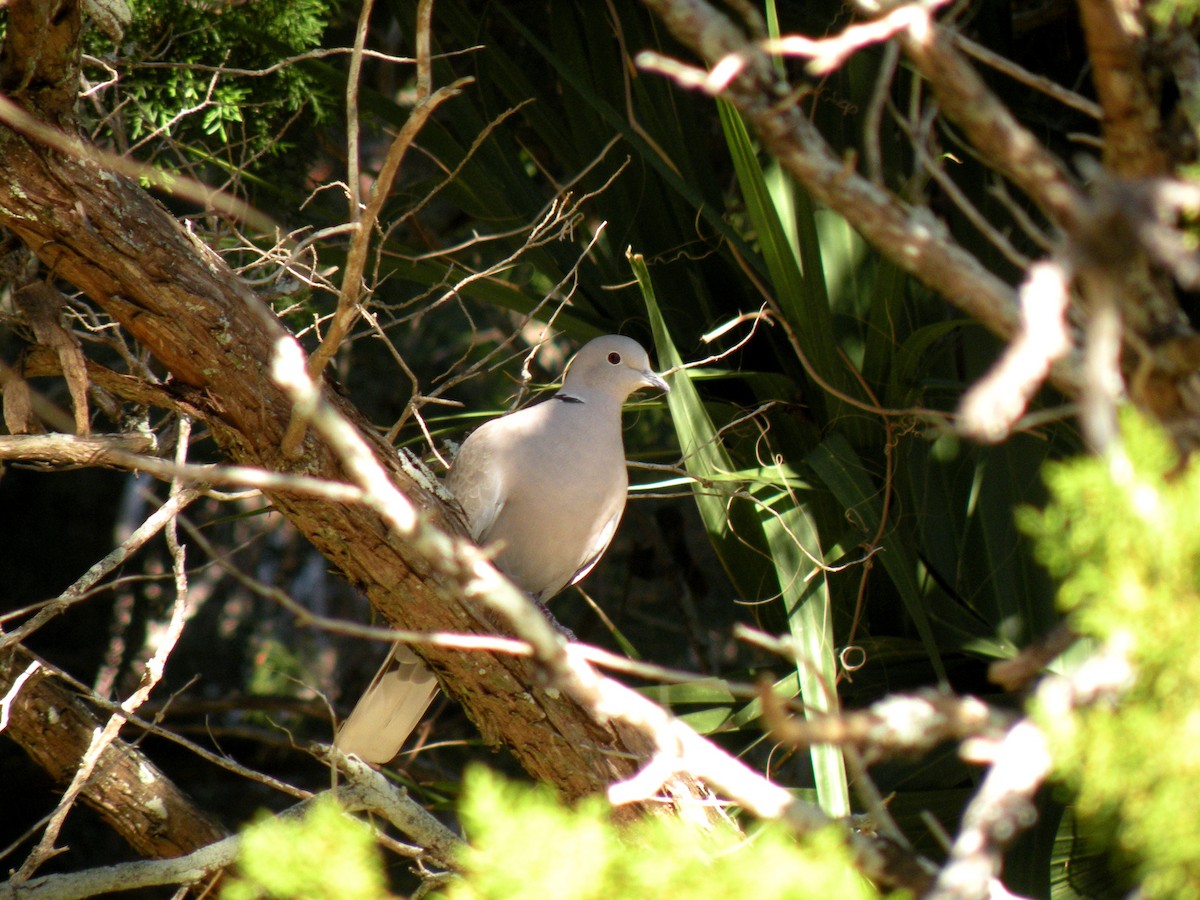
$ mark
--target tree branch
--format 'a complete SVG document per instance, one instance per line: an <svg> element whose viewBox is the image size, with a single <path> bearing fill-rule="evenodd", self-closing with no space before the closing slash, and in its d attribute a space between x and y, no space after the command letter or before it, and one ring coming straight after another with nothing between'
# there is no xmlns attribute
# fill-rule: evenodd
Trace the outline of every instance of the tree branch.
<svg viewBox="0 0 1200 900"><path fill-rule="evenodd" d="M1137 17L1136 5L1112 0L1080 0L1078 7L1092 65L1091 74L1103 112L1104 166L1115 173L1127 177L1163 176L1170 172L1169 160L1159 141L1161 130L1157 105L1146 83L1143 68L1145 33Z"/></svg>
<svg viewBox="0 0 1200 900"><path fill-rule="evenodd" d="M140 751L122 740L114 740L98 755L96 771L103 774L84 783L81 796L136 852L153 857L171 857L191 852L227 835L225 829L196 805ZM95 734L104 726L80 697L51 675L52 669L19 644L0 651L0 696L4 696L0 717L3 733L20 745L35 762L60 784L70 782Z"/></svg>
<svg viewBox="0 0 1200 900"><path fill-rule="evenodd" d="M234 863L241 851L242 837L235 835L214 841L176 858L126 863L83 871L35 878L18 885L11 882L0 885L0 900L43 898L57 900L72 900L154 886L194 884ZM330 792L348 812L370 811L381 816L429 851L428 858L443 865L454 867L454 858L462 842L457 837L382 775L363 764L343 757L342 766L349 778L349 783ZM280 814L285 818L301 817L326 795L317 795L301 802Z"/></svg>
<svg viewBox="0 0 1200 900"><path fill-rule="evenodd" d="M1009 340L1020 330L1020 315L1015 291L959 245L928 209L911 205L855 172L851 161L839 159L797 103L792 87L778 77L769 55L728 20L702 0L643 0L666 24L675 37L700 56L710 70L684 79L686 86L702 88L731 102L754 128L766 149L794 176L815 199L838 212L889 260L1001 337ZM1073 394L1080 386L1079 361L1073 354L1055 365L1052 380ZM655 56L640 53L637 63L645 68L663 68ZM678 66L671 71L678 78Z"/></svg>
<svg viewBox="0 0 1200 900"><path fill-rule="evenodd" d="M210 428L216 441L235 464L344 483L350 480L337 452L326 440L310 433L293 459L280 451L293 403L268 374L275 348L295 342L264 304L245 286L218 256L190 235L162 206L129 181L104 171L90 157L66 155L6 127L0 130L0 221L30 247L54 275L75 285L140 342L173 374L169 392ZM580 704L539 687L537 672L529 660L423 645L416 648L438 675L447 693L462 704L489 744L505 742L532 777L556 785L568 800L597 792L634 771L641 751L596 722ZM483 631L479 610L458 595L454 583L438 573L447 563L429 559L370 507L360 503L335 503L279 488L267 491L272 503L400 629L456 633ZM396 455L346 399L323 389L324 401L346 418L379 464L407 498L423 526L462 533L456 514L443 503L434 484Z"/></svg>

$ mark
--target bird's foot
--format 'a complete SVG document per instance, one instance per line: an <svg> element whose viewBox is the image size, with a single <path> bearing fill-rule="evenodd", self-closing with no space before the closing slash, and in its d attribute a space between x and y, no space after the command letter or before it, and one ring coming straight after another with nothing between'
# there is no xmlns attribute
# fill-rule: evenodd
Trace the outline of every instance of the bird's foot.
<svg viewBox="0 0 1200 900"><path fill-rule="evenodd" d="M535 603L552 626L570 642L577 642L578 638L571 629L568 628L556 619L545 604L540 602L535 599Z"/></svg>

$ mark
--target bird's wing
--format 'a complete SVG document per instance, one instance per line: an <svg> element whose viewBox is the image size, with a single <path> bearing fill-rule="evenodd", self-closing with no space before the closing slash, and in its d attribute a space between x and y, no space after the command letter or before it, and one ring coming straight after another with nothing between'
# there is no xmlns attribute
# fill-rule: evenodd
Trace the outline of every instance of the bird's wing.
<svg viewBox="0 0 1200 900"><path fill-rule="evenodd" d="M490 533L504 505L506 447L510 443L511 415L488 421L469 436L460 449L446 478L446 485L463 508L472 538L479 544L488 543Z"/></svg>
<svg viewBox="0 0 1200 900"><path fill-rule="evenodd" d="M586 577L606 551L616 531L622 516L623 502L607 519L602 521L586 548L578 568L567 583L568 585L577 583Z"/></svg>

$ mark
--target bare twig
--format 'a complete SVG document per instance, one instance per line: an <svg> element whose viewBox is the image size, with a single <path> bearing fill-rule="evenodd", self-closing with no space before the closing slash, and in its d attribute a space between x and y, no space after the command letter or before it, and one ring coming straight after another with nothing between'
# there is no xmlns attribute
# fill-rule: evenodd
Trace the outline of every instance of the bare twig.
<svg viewBox="0 0 1200 900"><path fill-rule="evenodd" d="M104 466L146 473L165 481L178 480L196 485L201 495L214 485L248 487L265 491L284 491L342 502L354 502L361 499L362 492L354 486L300 475L292 475L248 467L174 462L136 452L154 443L153 437L136 434L105 435L82 438L73 435L51 434L40 435L0 436L0 460L16 460L64 465Z"/></svg>
<svg viewBox="0 0 1200 900"><path fill-rule="evenodd" d="M1021 650L1015 657L994 662L989 666L988 680L1008 691L1017 691L1042 675L1046 667L1075 643L1079 636L1071 626L1064 622L1056 626L1047 634Z"/></svg>
<svg viewBox="0 0 1200 900"><path fill-rule="evenodd" d="M1098 121L1102 118L1103 112L1100 105L1042 76L1032 73L1003 56L959 33L953 33L953 40L958 47L969 55L1013 79L1043 93L1068 107Z"/></svg>
<svg viewBox="0 0 1200 900"><path fill-rule="evenodd" d="M686 85L713 90L718 83L724 86L721 95L735 105L760 136L766 149L819 201L839 212L872 244L897 265L1004 338L1017 332L1019 317L1014 291L982 267L978 259L958 245L928 210L908 204L855 172L851 163L835 154L798 104L793 102L791 88L776 77L771 58L722 15L700 0L643 0L684 44L699 55L712 70L687 74L687 67L677 64L669 73ZM1007 147L1022 151L1007 156L1016 165L1044 163L1029 176L1020 174L1024 184L1036 176L1038 188L1051 186L1050 207L1070 213L1077 196L1056 163L1046 162L1035 140L1007 117L997 127ZM1075 360L1065 360L1055 367L1054 378L1061 385L1073 388L1079 383ZM639 53L638 64L662 71L662 58ZM935 43L935 60L944 61L944 41ZM962 99L972 101L978 95L967 90ZM1010 123L1017 129L1015 140L1006 129ZM972 71L970 87L982 84ZM931 36L932 23L923 33L927 41ZM956 64L962 58L951 48Z"/></svg>
<svg viewBox="0 0 1200 900"><path fill-rule="evenodd" d="M308 364L311 377L318 377L347 336L357 316L357 305L363 289L361 283L372 235L401 163L413 141L432 113L444 102L460 93L464 86L473 82L473 78L462 78L436 91L429 91L429 39L418 37L418 45L425 53L418 61L418 72L425 86L419 93L419 98L408 119L392 142L371 190L370 199L359 218L357 205L353 212L357 226L352 238L333 322L321 345L311 356ZM294 421L282 444L286 455L294 454L302 433ZM430 23L431 0L422 0L418 13L418 27L428 30ZM351 197L357 197L355 186L350 185ZM370 4L370 0L365 0L364 11ZM365 24L360 24L360 30L365 30Z"/></svg>
<svg viewBox="0 0 1200 900"><path fill-rule="evenodd" d="M958 900L1007 896L998 878L1004 849L1017 833L1033 824L1037 817L1033 797L1050 773L1053 760L1046 736L1034 721L1022 717L1000 741L978 742L973 752L993 765L964 814L962 826L933 890L928 896L932 900ZM1049 676L1040 683L1036 692L1040 718L1047 721L1064 721L1079 708L1099 702L1112 702L1131 687L1135 679L1133 668L1120 646L1106 644L1084 662L1069 676Z"/></svg>
<svg viewBox="0 0 1200 900"><path fill-rule="evenodd" d="M807 68L813 75L826 74L840 66L849 56L868 46L886 41L900 33L923 27L928 22L930 13L939 6L945 5L950 0L932 0L928 2L911 3L899 5L873 21L851 25L834 37L815 40L797 35L788 36L765 42L764 47L767 52L806 57L812 59Z"/></svg>
<svg viewBox="0 0 1200 900"><path fill-rule="evenodd" d="M1047 260L1031 266L1019 292L1022 311L1022 329L995 367L965 394L960 403L958 427L963 434L992 444L1006 438L1025 410L1029 400L1042 385L1054 362L1068 353L1073 344L1066 320L1070 299L1070 265L1058 260Z"/></svg>
<svg viewBox="0 0 1200 900"><path fill-rule="evenodd" d="M1036 820L1036 809L1033 802L1034 795L1049 773L1052 761L1045 736L1030 720L1023 719L1011 728L997 748L995 764L988 773L966 810L960 832L951 849L950 859L938 875L935 887L927 896L928 900L969 900L1011 896L999 881L1001 852L1014 836Z"/></svg>
<svg viewBox="0 0 1200 900"><path fill-rule="evenodd" d="M721 352L699 360L690 361L666 370L661 374L665 377L687 369L704 367L720 361L735 353L747 344L753 339L761 322L772 324L774 316L768 313L765 306L756 312L741 314L700 336L703 343L709 344L718 339L737 326L747 321L752 323L750 329L732 346Z"/></svg>
<svg viewBox="0 0 1200 900"><path fill-rule="evenodd" d="M358 224L361 214L360 192L361 188L359 142L360 128L358 109L358 94L363 52L374 0L362 0L355 33L355 40L351 55L346 87L347 153L347 184L349 196L349 222Z"/></svg>
<svg viewBox="0 0 1200 900"><path fill-rule="evenodd" d="M266 233L274 232L276 225L271 219L240 199L218 191L196 180L182 176L176 172L167 174L154 167L124 156L106 152L54 128L22 109L7 97L0 96L0 122L72 158L95 162L102 168L134 180L141 179L170 195L224 213Z"/></svg>
<svg viewBox="0 0 1200 900"><path fill-rule="evenodd" d="M183 856L171 859L139 861L77 872L39 877L19 884L12 882L0 884L0 900L19 897L23 900L71 900L147 887L196 884L209 875L232 865L242 849L242 836L235 835ZM299 819L326 797L331 796L349 812L369 811L382 817L419 844L421 856L442 866L457 868L455 860L462 841L380 773L357 761L340 755L340 767L350 782L330 792L311 797L280 814L283 819Z"/></svg>
<svg viewBox="0 0 1200 900"><path fill-rule="evenodd" d="M67 815L91 778L106 748L111 745L128 719L128 715L138 709L161 679L166 661L182 633L188 601L185 555L174 530L176 511L165 520L167 545L171 553L176 595L169 622L160 639L155 653L146 665L138 688L121 705L119 711L114 712L103 729L95 734L70 784L64 792L40 840L11 879L16 884L27 881L44 862L63 850L54 846ZM186 459L190 433L190 421L185 419L181 421L181 432L176 454L176 462L182 464ZM172 484L169 502L195 495L177 481Z"/></svg>
<svg viewBox="0 0 1200 900"><path fill-rule="evenodd" d="M431 45L433 0L419 0L416 19L417 79L416 98L419 104L431 96L433 82Z"/></svg>
<svg viewBox="0 0 1200 900"><path fill-rule="evenodd" d="M532 655L529 646L523 641L493 635L459 634L440 632L424 632L373 626L322 615L299 603L285 591L254 578L243 571L205 537L202 531L184 521L183 525L200 548L236 581L251 591L276 603L293 615L299 624L365 640L445 647L522 656Z"/></svg>
<svg viewBox="0 0 1200 900"><path fill-rule="evenodd" d="M290 797L305 799L312 796L311 792L293 786L280 780L242 765L222 754L215 753L156 723L131 713L127 715L129 723L149 733L179 746L216 767ZM120 705L96 693L92 688L50 663L42 660L42 665L53 676L75 691L79 692L91 706L113 713L120 712Z"/></svg>
<svg viewBox="0 0 1200 900"><path fill-rule="evenodd" d="M993 740L1001 738L1012 723L1012 717L999 712L977 698L956 696L944 690L928 689L909 696L892 695L862 710L844 712L839 715L815 715L803 720L785 715L783 699L769 689L761 689L759 694L772 735L783 742L805 747L823 743L853 746L862 750L868 763L893 755L929 750L946 740L986 739Z"/></svg>
<svg viewBox="0 0 1200 900"><path fill-rule="evenodd" d="M227 66L215 66L198 63L186 63L166 61L141 61L131 64L133 68L183 69L202 72L221 72L228 76L251 77L265 77L301 62L334 56L351 55L354 51L352 47L336 47L332 48L319 48L288 57L264 68L250 69ZM391 64L413 64L416 60L410 57L401 57L366 48L362 52L362 56ZM482 49L481 44L432 56L437 61L475 52Z"/></svg>
<svg viewBox="0 0 1200 900"><path fill-rule="evenodd" d="M154 450L156 441L152 435L135 433L95 434L85 437L69 434L13 435L0 436L0 460L33 462L46 465L65 466L130 468L128 457L143 454Z"/></svg>
<svg viewBox="0 0 1200 900"><path fill-rule="evenodd" d="M384 162L372 188L370 198L358 222L350 246L335 314L330 328L321 344L309 358L309 371L318 378L328 362L335 355L357 318L358 303L363 290L362 281L370 245L370 239L401 162L416 136L437 107L460 92L474 79L467 77L439 89L416 106L390 146ZM303 430L294 418L282 443L285 455L294 455L303 436Z"/></svg>
<svg viewBox="0 0 1200 900"><path fill-rule="evenodd" d="M882 131L883 114L899 61L899 48L895 42L890 42L884 47L883 58L871 96L863 117L864 165L868 178L877 185L883 186L883 168L880 138Z"/></svg>
<svg viewBox="0 0 1200 900"><path fill-rule="evenodd" d="M120 565L162 529L176 515L204 492L194 488L186 488L174 494L136 529L129 537L93 566L81 577L28 621L13 631L6 633L0 641L0 650L22 641L51 619L64 612L85 595L88 590L107 574Z"/></svg>
<svg viewBox="0 0 1200 900"><path fill-rule="evenodd" d="M932 86L945 114L956 121L988 164L1022 189L1059 228L1070 230L1082 224L1083 196L1073 183L1061 162L1046 150L1030 131L1017 121L1010 111L987 87L980 76L955 47L949 31L933 21L931 10L921 9L912 15L897 35L905 52Z"/></svg>

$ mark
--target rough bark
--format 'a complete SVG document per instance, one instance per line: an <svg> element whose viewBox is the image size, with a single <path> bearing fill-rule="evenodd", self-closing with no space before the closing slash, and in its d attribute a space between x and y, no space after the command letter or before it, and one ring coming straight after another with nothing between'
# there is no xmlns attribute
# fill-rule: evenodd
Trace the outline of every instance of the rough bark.
<svg viewBox="0 0 1200 900"><path fill-rule="evenodd" d="M1138 5L1124 0L1083 0L1079 4L1079 15L1088 44L1089 57L1094 61L1092 76L1104 114L1104 160L1106 168L1129 177L1149 177L1170 174L1170 159L1160 143L1162 133L1157 104L1146 82L1140 57L1144 53L1145 35L1140 24Z"/></svg>
<svg viewBox="0 0 1200 900"><path fill-rule="evenodd" d="M228 835L222 826L202 811L139 750L118 739L106 748L81 798L140 854L152 857L174 857L191 852ZM79 695L65 686L39 658L18 645L0 653L0 696L9 698L7 723L3 732L21 746L34 762L62 785L70 782L95 733L104 725ZM32 671L10 698L10 693L26 671Z"/></svg>
<svg viewBox="0 0 1200 900"><path fill-rule="evenodd" d="M8 4L9 25L3 50L0 54L0 90L9 95L22 97L48 121L57 124L68 125L74 120L74 109L78 93L81 51L79 41L82 22L82 3L78 0L15 0Z"/></svg>

